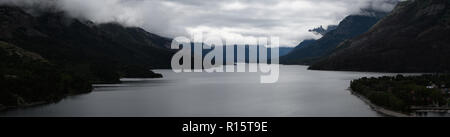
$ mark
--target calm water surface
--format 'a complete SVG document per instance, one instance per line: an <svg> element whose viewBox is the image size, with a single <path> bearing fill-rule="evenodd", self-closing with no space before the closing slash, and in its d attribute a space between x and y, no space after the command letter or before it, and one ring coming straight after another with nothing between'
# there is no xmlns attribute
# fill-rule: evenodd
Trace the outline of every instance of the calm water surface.
<svg viewBox="0 0 450 137"><path fill-rule="evenodd" d="M347 90L351 80L367 76L397 75L395 74L355 72L320 71L307 70L307 66L280 66L279 82L272 84L259 84L261 73L175 73L171 70L154 70L165 75L160 79L123 79L123 84L97 85L92 93L69 97L57 103L23 109L19 109L1 112L0 116L82 116L150 116L154 117L173 116L191 116L195 117L224 116L254 116L258 117L289 116L299 117L306 116L361 116L376 117L381 115L370 109L370 107Z"/></svg>

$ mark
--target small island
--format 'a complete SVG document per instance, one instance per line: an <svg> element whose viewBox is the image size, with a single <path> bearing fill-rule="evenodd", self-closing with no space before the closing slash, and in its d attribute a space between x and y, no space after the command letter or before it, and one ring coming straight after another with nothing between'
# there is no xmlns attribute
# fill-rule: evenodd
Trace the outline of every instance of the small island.
<svg viewBox="0 0 450 137"><path fill-rule="evenodd" d="M449 88L450 84L450 74L425 74L427 75L413 76L405 76L401 75L393 76L385 76L377 78L372 77L370 78L365 77L351 81L350 88L354 94L360 97L372 106L377 111L390 116L420 116L430 112L438 112L447 113L450 108L450 92Z"/></svg>

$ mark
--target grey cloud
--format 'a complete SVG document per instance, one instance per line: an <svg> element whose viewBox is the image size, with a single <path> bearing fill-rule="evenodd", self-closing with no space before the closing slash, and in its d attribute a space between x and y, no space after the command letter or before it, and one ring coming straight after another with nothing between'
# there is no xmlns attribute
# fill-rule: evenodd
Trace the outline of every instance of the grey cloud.
<svg viewBox="0 0 450 137"><path fill-rule="evenodd" d="M137 26L142 27L151 32L168 37L187 36L196 32L202 32L206 35L217 35L225 37L247 37L270 36L279 36L282 46L295 46L304 39L315 38L319 38L307 30L321 25L325 26L337 23L347 15L357 13L362 8L372 8L377 10L388 11L394 7L396 0L0 0L0 4L5 4L27 6L33 6L43 8L57 8L66 12L73 17L84 18L100 23L115 21L130 26Z"/></svg>

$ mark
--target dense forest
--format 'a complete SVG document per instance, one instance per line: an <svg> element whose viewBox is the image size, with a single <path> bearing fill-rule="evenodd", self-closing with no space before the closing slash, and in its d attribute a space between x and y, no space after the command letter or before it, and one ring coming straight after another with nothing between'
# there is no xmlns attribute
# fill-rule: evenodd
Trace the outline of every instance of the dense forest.
<svg viewBox="0 0 450 137"><path fill-rule="evenodd" d="M79 75L63 69L51 63L36 53L30 52L16 46L0 41L0 108L8 106L23 106L41 102L54 102L59 100L68 95L90 92L92 88L91 84L85 76Z"/></svg>
<svg viewBox="0 0 450 137"><path fill-rule="evenodd" d="M409 112L411 106L432 106L436 107L441 106L446 106L450 101L450 92L448 88L450 85L450 74L437 74L435 75L409 76L398 75L394 77L387 76L376 78L369 78L365 77L352 81L350 87L352 91L360 94L366 97L373 103L377 105L385 107L389 109L405 112Z"/></svg>

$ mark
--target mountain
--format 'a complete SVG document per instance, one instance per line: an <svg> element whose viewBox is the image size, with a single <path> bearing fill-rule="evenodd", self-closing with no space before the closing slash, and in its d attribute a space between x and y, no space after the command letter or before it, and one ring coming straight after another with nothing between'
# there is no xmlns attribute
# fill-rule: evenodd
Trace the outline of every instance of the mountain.
<svg viewBox="0 0 450 137"><path fill-rule="evenodd" d="M293 50L287 55L280 58L280 62L283 64L309 64L313 63L322 57L327 55L331 53L340 43L347 39L355 37L367 31L387 13L374 11L372 9L371 14L352 15L348 16L343 20L339 24L335 29L325 33L323 37L317 40L307 40L301 43ZM366 13L369 10L365 10Z"/></svg>
<svg viewBox="0 0 450 137"><path fill-rule="evenodd" d="M360 36L341 44L335 52L310 67L310 69L333 70L370 71L397 72L450 72L450 66L450 34L450 1L446 0L414 0L399 3L393 11L387 17L383 19L367 32Z"/></svg>
<svg viewBox="0 0 450 137"><path fill-rule="evenodd" d="M18 7L4 6L0 6L0 40L15 45L28 51L33 52L38 54L66 70L71 71L80 75L86 75L89 81L96 83L117 83L121 77L161 77L160 74L153 73L150 69L157 68L169 68L171 57L175 51L168 49L171 39L165 38L148 32L143 29L135 27L126 27L117 23L95 24L87 20L71 18L64 13L56 10L47 10L31 14Z"/></svg>
<svg viewBox="0 0 450 137"><path fill-rule="evenodd" d="M284 56L291 52L294 48L290 47L280 47L278 48L279 52L279 56Z"/></svg>
<svg viewBox="0 0 450 137"><path fill-rule="evenodd" d="M303 41L288 53L284 55L280 55L280 63L283 64L307 64L311 62L309 62L307 63L308 58L304 59L299 59L300 57L300 55L295 52L297 52L302 51L304 47L307 47L312 44L316 42L317 40L312 39L308 39Z"/></svg>
<svg viewBox="0 0 450 137"><path fill-rule="evenodd" d="M155 68L169 68L171 57L175 52L169 48L171 40L148 32L141 28L133 27L126 27L116 23L95 24L87 20L71 18L64 13L53 9L30 13L19 7L7 6L0 6L0 110L5 108L27 106L38 104L56 102L69 95L91 92L93 83L119 83L121 77L148 78L158 78L163 76L149 70Z"/></svg>

